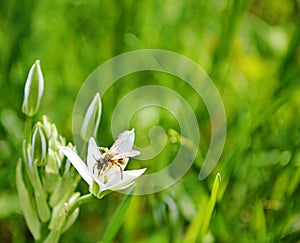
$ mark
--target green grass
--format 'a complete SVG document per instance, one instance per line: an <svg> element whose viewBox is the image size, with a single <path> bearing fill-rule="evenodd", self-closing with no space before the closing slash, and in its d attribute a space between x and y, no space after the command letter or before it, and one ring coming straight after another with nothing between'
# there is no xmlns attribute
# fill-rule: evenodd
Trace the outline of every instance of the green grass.
<svg viewBox="0 0 300 243"><path fill-rule="evenodd" d="M133 197L128 202L126 214L121 216L123 223L114 228L115 242L180 242L192 235L201 235L208 242L277 242L281 239L286 242L294 242L300 239L299 213L300 145L300 64L300 21L299 4L296 0L262 1L159 1L45 1L41 2L27 1L23 5L15 1L2 1L0 12L0 199L0 215L0 241L28 242L32 240L18 203L15 181L17 162L22 153L22 144L25 117L21 112L24 85L29 69L36 59L40 59L45 81L45 90L39 113L34 119L33 124L46 113L65 137L72 141L72 113L76 96L84 80L100 64L117 55L128 51L146 48L156 48L170 50L186 56L196 62L211 76L223 99L227 118L227 138L221 159L211 175L201 182L197 179L210 142L210 120L204 104L196 93L179 80L169 75L151 72L136 73L120 80L102 99L103 108L98 137L102 145L110 145L113 141L110 131L110 121L115 106L124 94L140 86L153 84L166 86L181 94L194 110L200 127L201 141L196 160L186 175L174 186L155 194ZM61 242L98 242L105 233L124 198L123 194L113 193L100 200L95 200L81 207L78 221L61 237ZM157 109L134 116L129 126L136 128L136 144L141 147L149 145L148 134L152 126L161 126L168 133L168 142L161 154L151 160L140 162L142 167L149 167L149 172L155 172L166 166L174 157L180 144L168 131L172 129L179 132L177 121L166 111ZM221 174L222 179L216 196L214 183L217 173ZM77 189L83 193L88 193L87 185L82 181ZM205 225L200 228L194 226L198 219ZM140 168L138 161L132 163L131 167ZM201 212L211 215L201 217Z"/></svg>

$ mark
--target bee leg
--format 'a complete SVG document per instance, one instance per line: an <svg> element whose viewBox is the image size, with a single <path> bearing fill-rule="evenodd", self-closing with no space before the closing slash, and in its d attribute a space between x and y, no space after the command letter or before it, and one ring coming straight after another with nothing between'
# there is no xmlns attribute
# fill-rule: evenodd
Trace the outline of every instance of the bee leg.
<svg viewBox="0 0 300 243"><path fill-rule="evenodd" d="M97 164L96 162L93 167L93 175L94 173L95 167Z"/></svg>
<svg viewBox="0 0 300 243"><path fill-rule="evenodd" d="M95 163L95 165L93 167L93 175L95 172L95 168L97 165L97 163ZM98 178L100 175L100 170L98 170Z"/></svg>
<svg viewBox="0 0 300 243"><path fill-rule="evenodd" d="M126 161L125 162L125 158L120 158L122 159L118 159L118 163L124 165Z"/></svg>
<svg viewBox="0 0 300 243"><path fill-rule="evenodd" d="M123 180L123 171L122 167L118 164L115 165L118 166L120 170L121 180Z"/></svg>

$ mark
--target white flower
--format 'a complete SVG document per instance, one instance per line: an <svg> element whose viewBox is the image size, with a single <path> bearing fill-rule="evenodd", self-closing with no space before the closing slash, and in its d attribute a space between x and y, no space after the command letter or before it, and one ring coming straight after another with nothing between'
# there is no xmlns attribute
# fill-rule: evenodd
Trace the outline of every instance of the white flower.
<svg viewBox="0 0 300 243"><path fill-rule="evenodd" d="M87 163L83 162L82 160L74 151L67 147L60 147L60 149L74 166L83 179L87 182L92 193L99 197L103 194L103 192L108 190L115 191L124 189L132 185L137 178L145 172L146 168L135 170L124 171L130 157L138 156L139 152L132 149L134 141L134 128L130 131L125 131L119 135L117 139L110 149L106 151L102 154L93 137L89 139L87 159ZM104 158L105 155L109 155L110 161ZM99 186L99 190L95 191L95 184Z"/></svg>

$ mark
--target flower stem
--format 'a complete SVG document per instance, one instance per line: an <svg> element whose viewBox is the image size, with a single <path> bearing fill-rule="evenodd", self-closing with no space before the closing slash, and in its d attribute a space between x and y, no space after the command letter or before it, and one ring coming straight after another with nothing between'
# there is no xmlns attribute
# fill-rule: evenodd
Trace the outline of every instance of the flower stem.
<svg viewBox="0 0 300 243"><path fill-rule="evenodd" d="M87 194L80 197L71 204L70 203L69 207L65 209L66 213L69 215L71 215L75 209L79 207L81 205L88 202L93 200L94 199L96 198L90 193L91 194Z"/></svg>
<svg viewBox="0 0 300 243"><path fill-rule="evenodd" d="M27 116L25 122L25 139L28 145L28 143L31 143L31 138L32 122L32 117Z"/></svg>

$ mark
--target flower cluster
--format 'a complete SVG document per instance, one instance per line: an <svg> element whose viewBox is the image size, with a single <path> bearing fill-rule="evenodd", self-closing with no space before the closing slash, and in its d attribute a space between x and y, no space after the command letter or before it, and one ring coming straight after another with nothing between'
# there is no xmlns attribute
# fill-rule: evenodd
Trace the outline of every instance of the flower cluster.
<svg viewBox="0 0 300 243"><path fill-rule="evenodd" d="M101 198L111 191L122 190L131 186L138 177L144 173L145 169L124 171L130 157L138 156L139 152L132 149L134 141L134 130L122 132L110 150L106 149L101 153L94 138L97 133L101 116L101 101L98 92L94 97L87 110L81 127L80 134L83 141L88 144L87 163L83 162L77 152L75 147L70 143L66 145L66 140L58 132L56 127L45 115L40 123L39 121L32 127L32 117L37 114L40 105L44 87L44 80L39 61L36 61L30 70L26 81L22 111L26 115L25 128L25 137L23 143L23 161L19 160L16 171L16 183L22 209L27 225L35 240L46 242L58 242L60 237L77 219L79 212L78 206L95 196ZM80 193L75 191L81 177L88 183L91 194L84 195L80 197Z"/></svg>
<svg viewBox="0 0 300 243"><path fill-rule="evenodd" d="M28 226L36 240L42 238L42 225L47 223L49 231L47 239L51 241L56 238L71 226L78 216L79 210L75 210L71 217L67 217L61 214L65 202L71 202L78 198L80 194L75 192L79 179L74 169L70 166L70 162L66 160L63 154L57 147L66 145L66 141L58 132L55 125L49 122L48 118L44 116L42 122L39 122L34 126L31 138L31 143L25 140L23 143L23 151L24 163L19 162L17 168L17 187L23 212ZM69 149L75 151L75 149L71 144L67 144ZM22 172L25 168L25 173Z"/></svg>

